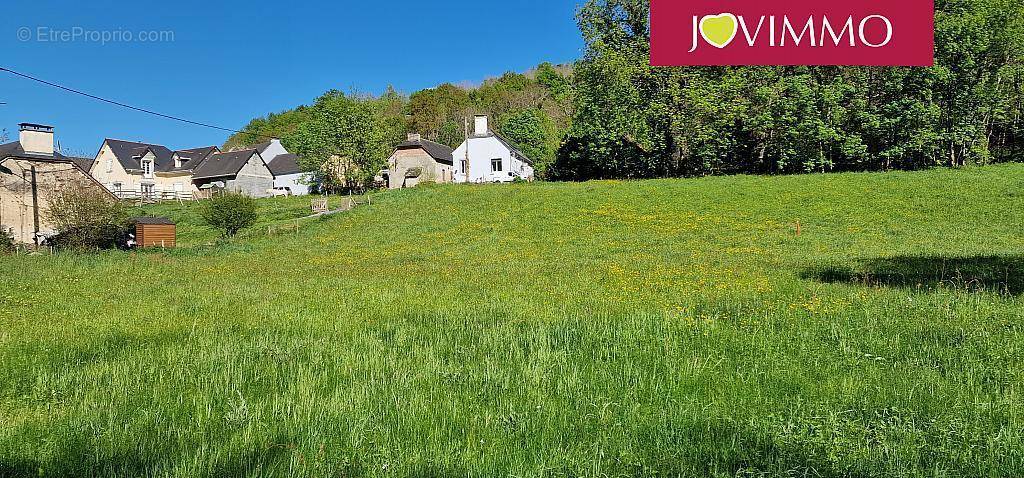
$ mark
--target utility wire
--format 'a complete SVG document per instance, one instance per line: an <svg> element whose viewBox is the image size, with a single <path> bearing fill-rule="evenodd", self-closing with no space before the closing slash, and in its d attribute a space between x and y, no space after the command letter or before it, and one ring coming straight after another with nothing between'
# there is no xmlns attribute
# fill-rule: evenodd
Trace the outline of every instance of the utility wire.
<svg viewBox="0 0 1024 478"><path fill-rule="evenodd" d="M267 139L277 139L277 138L256 133L249 132L223 127L166 114L143 108L130 105L117 101L91 94L65 86L38 78L0 66L0 71L4 71L16 76L72 93L117 106L171 120L232 133L243 134L250 135Z"/></svg>
<svg viewBox="0 0 1024 478"><path fill-rule="evenodd" d="M0 65L0 71L7 72L13 75L65 91L124 108L148 114L167 119L197 126L209 128L236 134L248 135L254 137L272 140L279 139L277 137L223 127L166 114L143 108L130 105L117 101L91 94L75 89L45 80L7 68ZM345 156L339 153L331 153L332 155L341 156Z"/></svg>

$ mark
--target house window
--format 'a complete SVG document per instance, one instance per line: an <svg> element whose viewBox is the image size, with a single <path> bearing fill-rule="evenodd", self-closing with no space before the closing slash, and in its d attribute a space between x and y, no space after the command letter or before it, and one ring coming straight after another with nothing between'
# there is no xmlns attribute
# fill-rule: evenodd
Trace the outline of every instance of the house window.
<svg viewBox="0 0 1024 478"><path fill-rule="evenodd" d="M153 178L153 163L150 159L142 162L143 175L147 178Z"/></svg>
<svg viewBox="0 0 1024 478"><path fill-rule="evenodd" d="M468 171L468 167L467 160L461 160L461 171L465 172Z"/></svg>
<svg viewBox="0 0 1024 478"><path fill-rule="evenodd" d="M114 191L116 192L120 192L122 190L123 184L120 182L114 182L112 186Z"/></svg>
<svg viewBox="0 0 1024 478"><path fill-rule="evenodd" d="M496 159L492 159L491 162L492 168L492 172L501 172L503 168L502 165L502 159L498 158Z"/></svg>
<svg viewBox="0 0 1024 478"><path fill-rule="evenodd" d="M113 159L108 159L106 163L106 172L108 173L112 173L113 169Z"/></svg>

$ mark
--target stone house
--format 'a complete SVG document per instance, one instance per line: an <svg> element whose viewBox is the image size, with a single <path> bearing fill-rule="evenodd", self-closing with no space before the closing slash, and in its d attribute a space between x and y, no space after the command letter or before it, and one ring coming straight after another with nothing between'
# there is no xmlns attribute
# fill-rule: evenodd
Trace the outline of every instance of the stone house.
<svg viewBox="0 0 1024 478"><path fill-rule="evenodd" d="M19 141L0 145L0 228L13 235L16 242L27 244L38 243L57 232L48 218L47 210L50 199L57 193L68 188L90 188L109 196L105 187L90 176L80 165L89 162L64 156L54 149L54 134L52 126L24 123L19 125ZM116 199L110 194L111 201Z"/></svg>
<svg viewBox="0 0 1024 478"><path fill-rule="evenodd" d="M252 149L223 153L215 153L206 158L193 172L192 182L198 190L221 190L238 193L256 198L273 196L274 176L257 150Z"/></svg>
<svg viewBox="0 0 1024 478"><path fill-rule="evenodd" d="M105 139L88 172L116 196L123 198L134 198L141 197L158 199L162 198L189 199L196 190L192 182L193 172L206 158L220 150L215 146L175 151L161 145L110 139Z"/></svg>
<svg viewBox="0 0 1024 478"><path fill-rule="evenodd" d="M388 160L388 170L385 178L390 189L401 189L427 183L449 183L453 181L453 157L451 148L431 141L422 139L419 134L410 134L407 141L399 144L394 152Z"/></svg>

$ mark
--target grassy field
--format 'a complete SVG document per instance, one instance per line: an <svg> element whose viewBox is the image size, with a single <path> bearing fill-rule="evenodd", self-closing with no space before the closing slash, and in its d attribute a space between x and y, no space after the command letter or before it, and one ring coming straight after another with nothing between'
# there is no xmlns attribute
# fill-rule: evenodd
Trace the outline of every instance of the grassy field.
<svg viewBox="0 0 1024 478"><path fill-rule="evenodd" d="M167 202L133 209L136 215L158 216L173 219L177 224L178 244L185 247L215 244L220 238L220 233L205 225L199 211L202 204L198 202L187 202L183 203ZM274 227L271 232L279 226L292 223L296 220L300 220L300 226L306 222L301 219L312 215L310 195L305 197L287 197L262 199L258 201L259 209L259 218L256 225L240 234L243 240L268 235L268 226ZM348 197L332 196L328 198L328 205L331 210L339 209L347 205ZM366 203L365 198L357 196L356 201Z"/></svg>
<svg viewBox="0 0 1024 478"><path fill-rule="evenodd" d="M297 235L250 235L232 243L164 252L0 257L0 476L575 476L847 476L1008 477L1024 475L1024 165L1008 165L953 171L494 186L451 186L393 192L347 214L309 222ZM206 242L191 218L181 224L189 243Z"/></svg>

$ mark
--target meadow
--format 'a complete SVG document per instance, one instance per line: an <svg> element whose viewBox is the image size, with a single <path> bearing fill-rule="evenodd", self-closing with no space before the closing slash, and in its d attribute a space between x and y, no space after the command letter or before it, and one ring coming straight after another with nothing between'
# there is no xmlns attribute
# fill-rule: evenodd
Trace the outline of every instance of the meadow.
<svg viewBox="0 0 1024 478"><path fill-rule="evenodd" d="M256 233L214 245L185 206L160 206L177 217L187 246L173 251L0 257L0 476L256 476L547 476L602 477L650 476L997 477L1024 475L1024 267L1024 164L922 172L481 186L445 186L381 193L370 205L328 218L306 221L298 233L272 236ZM303 212L309 201L280 200L264 209L281 221Z"/></svg>

